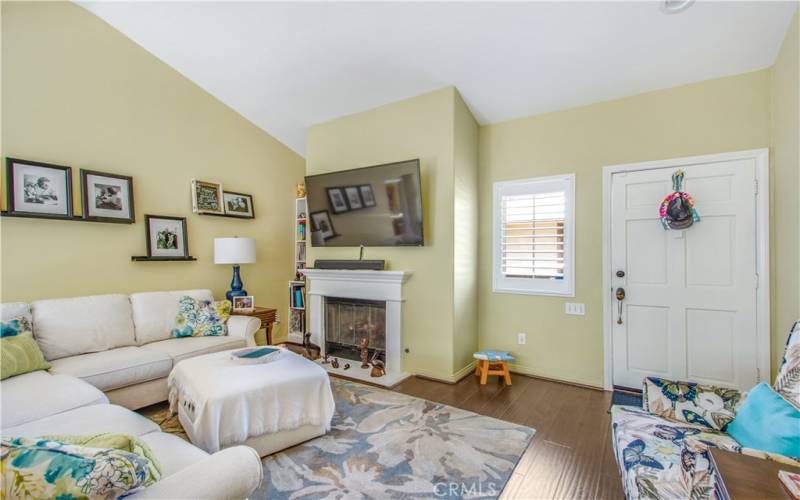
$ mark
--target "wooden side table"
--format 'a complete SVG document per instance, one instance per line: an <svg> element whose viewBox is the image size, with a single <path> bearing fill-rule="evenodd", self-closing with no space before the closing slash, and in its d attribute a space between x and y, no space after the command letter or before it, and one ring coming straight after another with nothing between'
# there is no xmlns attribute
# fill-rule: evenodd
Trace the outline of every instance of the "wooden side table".
<svg viewBox="0 0 800 500"><path fill-rule="evenodd" d="M734 500L743 499L792 499L791 495L784 489L778 475L779 470L800 473L800 469L786 464L744 455L711 447L710 454L722 481L721 497Z"/></svg>
<svg viewBox="0 0 800 500"><path fill-rule="evenodd" d="M237 315L252 316L261 320L261 328L265 329L267 345L272 345L272 332L273 324L275 323L277 310L272 308L255 307L254 310L249 312L245 311L233 311L231 315Z"/></svg>

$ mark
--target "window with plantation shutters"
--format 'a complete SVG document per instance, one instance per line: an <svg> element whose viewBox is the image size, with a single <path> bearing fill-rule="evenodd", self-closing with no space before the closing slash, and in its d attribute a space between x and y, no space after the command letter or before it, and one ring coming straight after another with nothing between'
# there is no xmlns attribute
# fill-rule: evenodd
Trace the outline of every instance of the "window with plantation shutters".
<svg viewBox="0 0 800 500"><path fill-rule="evenodd" d="M494 189L494 292L573 296L574 292L573 219L574 175L496 182Z"/></svg>

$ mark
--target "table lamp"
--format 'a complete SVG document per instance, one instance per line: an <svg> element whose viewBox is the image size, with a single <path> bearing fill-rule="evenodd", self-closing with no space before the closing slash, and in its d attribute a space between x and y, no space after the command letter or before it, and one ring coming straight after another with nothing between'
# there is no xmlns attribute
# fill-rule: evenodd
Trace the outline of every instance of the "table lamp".
<svg viewBox="0 0 800 500"><path fill-rule="evenodd" d="M255 239L251 238L244 238L235 237L231 238L214 238L214 260L215 264L233 264L233 275L231 283L231 288L226 294L226 298L231 301L238 296L248 296L247 291L243 290L243 283L240 276L240 264L250 264L256 262L256 250Z"/></svg>

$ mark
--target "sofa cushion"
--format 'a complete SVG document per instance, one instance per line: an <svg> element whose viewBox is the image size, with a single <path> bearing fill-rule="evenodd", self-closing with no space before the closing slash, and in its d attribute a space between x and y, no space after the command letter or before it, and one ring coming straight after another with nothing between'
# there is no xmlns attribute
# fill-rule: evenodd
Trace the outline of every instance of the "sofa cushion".
<svg viewBox="0 0 800 500"><path fill-rule="evenodd" d="M168 355L152 350L147 350L137 347L123 347L117 349L63 358L52 361L51 372L74 376L83 380L102 390L106 391L168 376L173 364L172 360Z"/></svg>
<svg viewBox="0 0 800 500"><path fill-rule="evenodd" d="M99 404L74 409L13 427L3 429L4 435L21 436L68 435L93 435L102 433L125 434L140 436L161 430L157 424L141 415L118 405L108 404Z"/></svg>
<svg viewBox="0 0 800 500"><path fill-rule="evenodd" d="M0 304L0 321L4 322L17 317L22 316L30 322L32 322L32 317L29 304L22 302L16 302L12 303L6 303Z"/></svg>
<svg viewBox="0 0 800 500"><path fill-rule="evenodd" d="M140 437L140 439L148 445L159 462L161 467L162 479L208 456L206 452L175 435L169 434L162 432L153 432Z"/></svg>
<svg viewBox="0 0 800 500"><path fill-rule="evenodd" d="M735 439L744 447L751 448L782 455L796 459L800 459L800 410L784 399L765 383L761 383L752 389L735 418L728 427L728 434Z"/></svg>
<svg viewBox="0 0 800 500"><path fill-rule="evenodd" d="M171 357L176 364L179 361L204 354L243 347L246 347L246 340L238 337L222 336L209 336L207 337L197 337L175 338L151 343L142 347L142 349L151 350L165 354Z"/></svg>
<svg viewBox="0 0 800 500"><path fill-rule="evenodd" d="M171 338L171 332L174 327L181 297L188 296L200 300L208 300L213 301L213 296L210 290L194 290L134 293L130 297L135 328L135 334L136 344L141 345Z"/></svg>
<svg viewBox="0 0 800 500"><path fill-rule="evenodd" d="M43 300L33 302L32 307L34 336L39 343L46 359L53 360L86 353L97 352L120 347L134 345L135 341L130 301L126 295L110 295L79 297L75 298Z"/></svg>
<svg viewBox="0 0 800 500"><path fill-rule="evenodd" d="M99 390L93 386L81 380L71 377L60 375L53 375L44 371L36 371L3 380L0 386L0 395L2 403L0 407L0 421L5 429L84 406L108 403L108 398Z"/></svg>

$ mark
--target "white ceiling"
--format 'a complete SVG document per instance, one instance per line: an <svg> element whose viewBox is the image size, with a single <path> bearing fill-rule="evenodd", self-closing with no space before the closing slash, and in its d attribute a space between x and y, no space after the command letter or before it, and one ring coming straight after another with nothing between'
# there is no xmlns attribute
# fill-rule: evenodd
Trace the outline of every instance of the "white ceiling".
<svg viewBox="0 0 800 500"><path fill-rule="evenodd" d="M330 2L78 2L139 44L301 155L305 149L304 130L311 125L451 85L457 86L480 123L491 123L763 68L773 64L797 2L698 2L682 14L663 15L657 2L522 2L366 3Z"/></svg>

